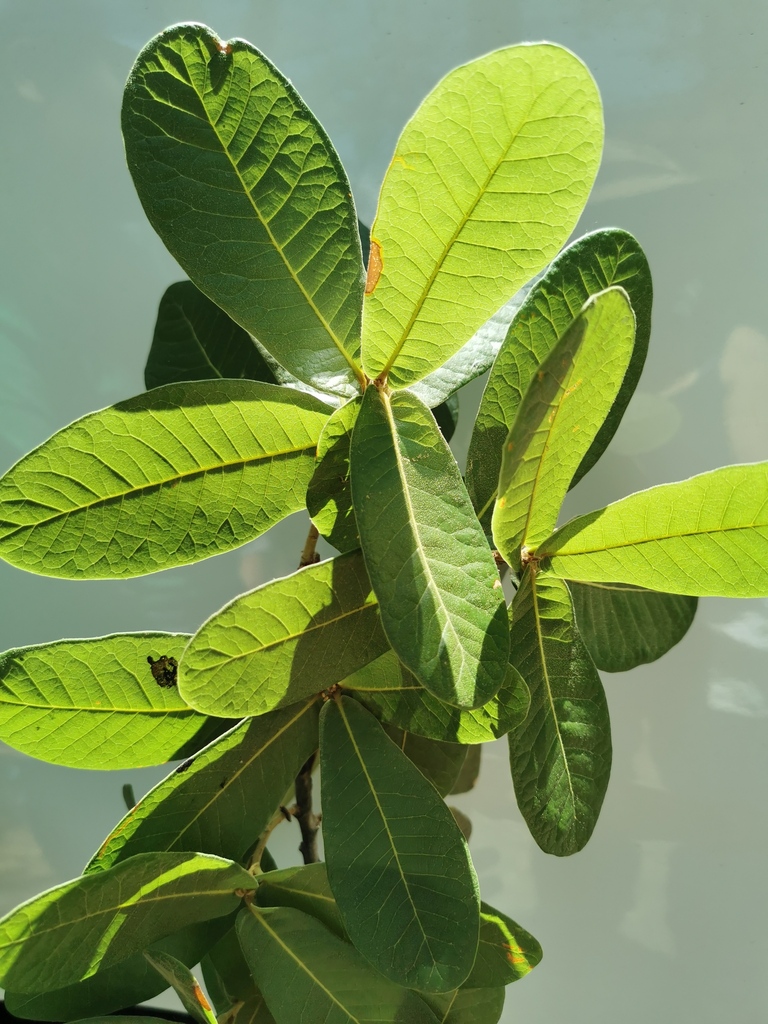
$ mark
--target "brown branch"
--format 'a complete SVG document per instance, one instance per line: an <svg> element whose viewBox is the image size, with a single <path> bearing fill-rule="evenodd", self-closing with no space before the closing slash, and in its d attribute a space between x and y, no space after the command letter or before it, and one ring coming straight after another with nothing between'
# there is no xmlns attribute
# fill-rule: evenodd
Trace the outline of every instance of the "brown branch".
<svg viewBox="0 0 768 1024"><path fill-rule="evenodd" d="M299 569L306 567L320 561L320 557L316 550L316 545L319 535L318 531L314 524L311 524L300 560Z"/></svg>
<svg viewBox="0 0 768 1024"><path fill-rule="evenodd" d="M295 781L296 803L291 809L292 816L298 821L302 837L302 841L299 848L305 864L317 863L320 859L317 850L317 836L319 829L321 817L312 811L312 773L316 760L317 755L313 754L302 767Z"/></svg>

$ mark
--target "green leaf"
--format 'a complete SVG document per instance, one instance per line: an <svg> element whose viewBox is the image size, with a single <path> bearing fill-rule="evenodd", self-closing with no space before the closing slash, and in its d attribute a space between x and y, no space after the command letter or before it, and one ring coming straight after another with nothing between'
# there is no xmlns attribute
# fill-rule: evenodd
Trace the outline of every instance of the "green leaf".
<svg viewBox="0 0 768 1024"><path fill-rule="evenodd" d="M240 898L239 889L254 889L253 877L237 864L212 856L184 853L154 853L140 855L110 869L57 886L23 904L0 920L0 984L14 991L35 993L53 990L84 979L147 948L157 940L195 922L221 917L235 909Z"/></svg>
<svg viewBox="0 0 768 1024"><path fill-rule="evenodd" d="M691 625L696 612L697 598L656 592L624 584L588 583L568 582L581 637L598 669L612 672L625 671L660 658L681 640Z"/></svg>
<svg viewBox="0 0 768 1024"><path fill-rule="evenodd" d="M255 985L241 950L234 925L211 950L201 963L202 972L209 993L221 1018L226 1014L226 1024L274 1024L274 1019L267 1008L264 998Z"/></svg>
<svg viewBox="0 0 768 1024"><path fill-rule="evenodd" d="M394 652L389 652L343 681L344 690L349 692L383 722L392 724L411 733L431 739L468 744L478 744L500 738L518 726L527 717L530 700L527 686L518 672L510 665L501 688L491 701L474 710L463 711L442 702L430 694L400 662Z"/></svg>
<svg viewBox="0 0 768 1024"><path fill-rule="evenodd" d="M645 361L651 326L652 282L647 260L640 246L630 233L610 227L591 233L575 241L562 252L528 294L513 321L491 371L479 408L469 447L467 462L467 487L481 521L488 530L500 472L503 445L525 393L539 366L561 339L590 297L612 286L619 285L627 292L636 318L635 342L629 366L612 408L576 472L571 487L596 462L615 432L639 378Z"/></svg>
<svg viewBox="0 0 768 1024"><path fill-rule="evenodd" d="M48 992L22 994L6 990L4 998L6 1009L15 1016L26 1019L58 1022L104 1014L136 1005L152 998L167 988L167 984L148 963L141 952L133 955L111 967L101 970L82 981ZM210 921L204 921L190 926L152 945L150 949L168 952L186 965L194 965L231 925L231 918L225 917Z"/></svg>
<svg viewBox="0 0 768 1024"><path fill-rule="evenodd" d="M724 467L680 482L657 486L631 495L600 510L570 521L541 545L542 570L553 575L588 582L618 582L676 594L696 596L768 597L768 462Z"/></svg>
<svg viewBox="0 0 768 1024"><path fill-rule="evenodd" d="M177 382L227 378L242 378L270 383L278 382L250 336L190 281L180 281L169 286L161 298L151 346L144 373L146 389Z"/></svg>
<svg viewBox="0 0 768 1024"><path fill-rule="evenodd" d="M387 736L374 717L350 697L327 701L320 716L323 832L329 882L352 943L380 973L401 985L423 991L443 992L459 986L468 976L476 955L479 920L479 900L477 884L466 843L452 815L429 782Z"/></svg>
<svg viewBox="0 0 768 1024"><path fill-rule="evenodd" d="M450 791L450 795L456 795L470 792L476 786L479 776L481 764L482 744L475 744L467 747L466 755L457 777Z"/></svg>
<svg viewBox="0 0 768 1024"><path fill-rule="evenodd" d="M334 412L325 424L317 446L317 463L308 487L306 497L307 508L312 521L322 536L341 552L359 548L360 544L352 501L349 470L351 436L360 409L360 400L353 400Z"/></svg>
<svg viewBox="0 0 768 1024"><path fill-rule="evenodd" d="M453 790L467 756L468 749L465 745L443 741L437 741L406 732L395 726L387 725L385 731L409 759L433 785L440 795L444 797Z"/></svg>
<svg viewBox="0 0 768 1024"><path fill-rule="evenodd" d="M304 505L305 490L313 469L315 447L331 409L306 395L263 383L227 380L167 385L79 419L23 458L0 481L0 556L15 566L45 575L85 579L130 577L196 561L246 543Z"/></svg>
<svg viewBox="0 0 768 1024"><path fill-rule="evenodd" d="M541 961L543 954L540 944L533 936L510 918L484 902L481 906L480 936L477 957L471 973L464 986L469 989L490 988L509 985L530 973Z"/></svg>
<svg viewBox="0 0 768 1024"><path fill-rule="evenodd" d="M225 43L203 25L175 25L151 40L138 57L125 88L122 122L128 165L148 220L197 287L254 336L295 376L321 389L351 396L357 389L363 269L356 216L349 183L331 141L286 78L255 48L239 38Z"/></svg>
<svg viewBox="0 0 768 1024"><path fill-rule="evenodd" d="M424 998L435 1013L439 1024L497 1024L501 1017L505 998L504 987L492 989L471 989L462 987L444 995L429 995Z"/></svg>
<svg viewBox="0 0 768 1024"><path fill-rule="evenodd" d="M263 993L277 1024L396 1024L435 1024L435 1016L418 996L381 977L352 946L333 935L319 921L293 908L257 908L252 906L238 916L237 930L243 953L257 985Z"/></svg>
<svg viewBox="0 0 768 1024"><path fill-rule="evenodd" d="M86 873L103 870L138 854L153 851L199 851L240 861L269 824L306 759L318 748L318 706L314 699L256 719L244 721L183 764L147 793L113 830L86 869Z"/></svg>
<svg viewBox="0 0 768 1024"><path fill-rule="evenodd" d="M455 432L458 423L459 409L459 400L458 395L452 395L444 402L437 406L433 410L433 415L438 426L446 442L450 442Z"/></svg>
<svg viewBox="0 0 768 1024"><path fill-rule="evenodd" d="M472 832L472 823L469 817L456 807L448 805L450 811L467 843L470 841Z"/></svg>
<svg viewBox="0 0 768 1024"><path fill-rule="evenodd" d="M599 430L621 386L632 353L635 329L634 316L625 291L615 286L591 298L544 362L530 383L504 445L496 502L491 523L495 545L510 565L516 565L518 548L533 552L551 533L574 474Z"/></svg>
<svg viewBox="0 0 768 1024"><path fill-rule="evenodd" d="M202 989L194 976L186 966L169 954L159 951L145 951L144 956L150 964L166 981L174 990L186 1011L199 1024L216 1024L216 1018Z"/></svg>
<svg viewBox="0 0 768 1024"><path fill-rule="evenodd" d="M406 387L439 367L513 294L555 256L573 229L584 206L599 165L603 133L601 105L597 89L586 67L571 52L548 43L503 48L450 72L432 91L403 130L383 184L371 239L363 318L363 366L371 379L388 374L391 387Z"/></svg>
<svg viewBox="0 0 768 1024"><path fill-rule="evenodd" d="M610 724L606 700L599 675L576 629L570 595L564 582L526 573L513 605L512 646L519 668L531 691L531 708L524 725L509 735L510 761L518 805L536 842L546 852L560 856L571 855L584 847L593 832L607 787L611 760Z"/></svg>
<svg viewBox="0 0 768 1024"><path fill-rule="evenodd" d="M157 685L147 657L160 660L163 655L178 660L189 638L188 634L146 633L142 634L118 634L97 639L67 640L10 650L0 655L0 739L14 748L48 762L75 768L110 769L150 766L173 760L206 727L206 719L188 707L174 685Z"/></svg>
<svg viewBox="0 0 768 1024"><path fill-rule="evenodd" d="M392 647L416 678L440 699L462 708L475 708L491 700L503 681L508 659L508 626L503 595L493 557L475 517L456 463L431 414L416 397L406 392L390 396L371 385L365 393L351 443L352 491L356 518L371 582L380 604L382 624Z"/></svg>
<svg viewBox="0 0 768 1024"><path fill-rule="evenodd" d="M141 1015L137 1016L123 1015L111 1015L88 1018L75 1022L75 1024L167 1024L167 1019Z"/></svg>
<svg viewBox="0 0 768 1024"><path fill-rule="evenodd" d="M209 714L225 716L254 716L291 704L327 688L381 655L388 647L361 553L353 552L310 566L281 579L274 580L238 598L208 620L192 638L179 665L179 689L185 700L199 710L204 706Z"/></svg>
<svg viewBox="0 0 768 1024"><path fill-rule="evenodd" d="M340 938L347 939L346 930L328 881L326 866L323 862L300 867L292 867L257 876L258 886L255 897L255 904L261 907L283 906L293 908L314 917Z"/></svg>

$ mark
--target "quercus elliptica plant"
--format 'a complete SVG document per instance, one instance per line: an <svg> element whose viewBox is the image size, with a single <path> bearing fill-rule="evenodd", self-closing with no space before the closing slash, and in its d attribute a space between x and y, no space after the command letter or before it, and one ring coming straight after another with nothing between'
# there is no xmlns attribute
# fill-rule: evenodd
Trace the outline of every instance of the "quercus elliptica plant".
<svg viewBox="0 0 768 1024"><path fill-rule="evenodd" d="M467 843L468 822L443 799L473 786L481 744L507 735L516 800L538 846L556 856L577 853L593 833L611 771L610 723L599 669L618 672L658 658L682 638L701 595L768 596L768 467L763 464L730 467L650 489L558 527L564 495L605 451L639 379L650 338L651 275L639 242L620 228L601 229L568 244L599 167L604 132L599 94L587 69L571 52L549 43L508 46L454 70L426 98L403 131L384 179L370 238L357 220L349 183L328 137L286 78L252 45L189 23L163 31L140 53L126 87L122 120L128 164L147 216L190 279L170 286L162 300L145 373L148 392L77 420L21 460L0 481L0 557L31 572L73 579L127 578L193 562L246 543L301 508L312 520L300 568L233 599L190 636L159 632L57 641L0 655L0 738L34 757L78 768L122 768L182 760L111 832L79 877L22 905L0 921L0 978L11 1011L38 1020L79 1020L126 1008L172 985L199 1024L359 1022L495 1024L508 986L542 958L538 941L505 914L481 902ZM488 371L489 376L474 424L464 478L449 448L461 386ZM278 867L266 846L274 827L293 816L301 823L303 867ZM323 824L311 807L312 772L320 765ZM320 534L339 552L323 562L313 552ZM213 1007L189 969L200 962ZM499 569L515 590L508 607Z"/></svg>

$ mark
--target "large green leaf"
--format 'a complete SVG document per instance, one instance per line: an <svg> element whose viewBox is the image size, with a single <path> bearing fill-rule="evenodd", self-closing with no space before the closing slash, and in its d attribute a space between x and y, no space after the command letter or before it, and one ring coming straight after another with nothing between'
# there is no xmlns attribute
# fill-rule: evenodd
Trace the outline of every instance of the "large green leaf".
<svg viewBox="0 0 768 1024"><path fill-rule="evenodd" d="M625 584L568 582L580 634L595 664L599 669L612 672L625 671L660 658L681 640L692 623L697 608L697 597L660 593Z"/></svg>
<svg viewBox="0 0 768 1024"><path fill-rule="evenodd" d="M505 991L503 987L492 989L471 989L463 987L443 995L431 995L424 997L436 1016L439 1024L497 1024L501 1017L505 998Z"/></svg>
<svg viewBox="0 0 768 1024"><path fill-rule="evenodd" d="M240 860L269 824L302 765L318 746L318 706L314 699L240 724L183 764L146 794L115 828L86 868L86 872L101 871L137 854L153 851L198 851Z"/></svg>
<svg viewBox="0 0 768 1024"><path fill-rule="evenodd" d="M188 634L146 633L142 634L119 634L96 639L66 640L7 651L0 655L0 739L15 748L47 762L78 768L113 769L154 765L172 760L207 727L207 720L189 708L179 695L175 685L158 685L147 658L159 661L164 655L177 661L189 638Z"/></svg>
<svg viewBox="0 0 768 1024"><path fill-rule="evenodd" d="M255 897L255 903L260 907L281 906L292 907L321 921L328 929L341 938L347 938L346 930L328 881L326 866L323 862L289 868L267 873L258 877L258 887Z"/></svg>
<svg viewBox="0 0 768 1024"><path fill-rule="evenodd" d="M431 414L417 398L405 391L391 396L371 385L366 391L354 431L351 450L352 491L356 518L371 582L379 600L383 627L394 650L418 680L439 698L458 707L473 708L488 702L500 687L506 671L509 647L506 608L494 560L472 508L456 463Z"/></svg>
<svg viewBox="0 0 768 1024"><path fill-rule="evenodd" d="M476 786L479 776L481 764L482 743L467 746L466 755L456 779L450 791L450 795L456 795L469 792Z"/></svg>
<svg viewBox="0 0 768 1024"><path fill-rule="evenodd" d="M696 596L768 597L768 462L725 467L676 483L661 485L634 494L597 511L570 521L541 545L539 552L544 572L579 581L609 583L618 582L676 594Z"/></svg>
<svg viewBox="0 0 768 1024"><path fill-rule="evenodd" d="M634 316L626 293L619 287L613 287L592 297L542 364L531 381L504 445L492 526L495 545L510 565L517 565L519 548L531 552L551 534L574 473L594 440L619 391L632 353L635 329Z"/></svg>
<svg viewBox="0 0 768 1024"><path fill-rule="evenodd" d="M142 854L103 872L88 875L56 887L19 906L0 920L0 984L13 991L35 993L48 991L80 981L137 953L165 936L196 922L221 917L233 911L241 897L238 892L255 888L252 876L238 865L223 859L200 854L178 853Z"/></svg>
<svg viewBox="0 0 768 1024"><path fill-rule="evenodd" d="M360 552L352 552L305 568L287 577L274 580L238 598L208 620L192 638L179 665L179 690L190 705L211 715L231 716L260 715L317 693L339 681L385 652L389 646L382 630L377 607Z"/></svg>
<svg viewBox="0 0 768 1024"><path fill-rule="evenodd" d="M171 383L208 379L243 378L277 384L275 376L250 336L190 281L180 281L169 286L161 298L151 346L144 372L145 384L148 389Z"/></svg>
<svg viewBox="0 0 768 1024"><path fill-rule="evenodd" d="M525 976L539 964L543 955L539 942L528 932L510 918L484 902L481 906L480 936L477 957L471 973L463 987L471 989L480 988L491 988L508 985Z"/></svg>
<svg viewBox="0 0 768 1024"><path fill-rule="evenodd" d="M572 231L586 201L601 159L603 128L599 92L586 67L571 52L549 43L500 49L451 72L432 91L403 130L383 184L371 239L363 318L363 363L371 379L387 374L393 387L410 385L443 364L513 294L555 256Z"/></svg>
<svg viewBox="0 0 768 1024"><path fill-rule="evenodd" d="M321 764L324 841L329 882L348 933L355 947L386 977L409 988L440 992L458 987L468 976L476 955L479 924L479 900L477 884L466 843L452 815L430 783L389 738L374 717L355 700L345 697L328 701L321 712Z"/></svg>
<svg viewBox="0 0 768 1024"><path fill-rule="evenodd" d="M187 1012L199 1024L216 1024L216 1018L205 994L194 976L188 967L169 954L158 950L148 951L143 954L150 964L173 989Z"/></svg>
<svg viewBox="0 0 768 1024"><path fill-rule="evenodd" d="M596 231L575 241L560 254L526 297L501 347L492 369L481 401L470 442L467 463L467 487L481 521L488 530L500 472L503 445L530 382L541 364L565 333L590 297L612 286L619 285L628 293L636 319L635 344L623 384L607 417L578 468L571 486L596 462L615 432L639 378L645 361L651 329L652 283L647 260L640 246L631 234L620 229L610 228Z"/></svg>
<svg viewBox="0 0 768 1024"><path fill-rule="evenodd" d="M409 759L433 785L440 795L444 797L452 792L467 756L468 746L448 741L437 741L404 731L395 726L387 725L384 730Z"/></svg>
<svg viewBox="0 0 768 1024"><path fill-rule="evenodd" d="M274 1024L274 1019L267 1008L264 998L255 985L241 949L234 925L209 952L200 965L208 991L213 1001L220 1019L226 1020L226 1024Z"/></svg>
<svg viewBox="0 0 768 1024"><path fill-rule="evenodd" d="M354 947L329 932L319 921L293 908L257 908L252 906L238 915L237 930L243 953L257 985L263 993L277 1024L376 1024L435 1024L435 1017L419 997L384 978L367 963Z"/></svg>
<svg viewBox="0 0 768 1024"><path fill-rule="evenodd" d="M306 501L309 514L320 534L342 553L357 548L360 544L352 501L350 478L350 448L352 433L360 407L360 400L355 400L346 404L332 414L326 423L320 436L317 449L317 464L307 490Z"/></svg>
<svg viewBox="0 0 768 1024"><path fill-rule="evenodd" d="M203 25L175 25L152 39L138 57L126 86L122 119L128 165L148 219L194 283L248 332L254 334L294 376L322 389L349 395L357 390L360 319L363 286L360 241L350 186L331 141L286 78L255 48L239 38L225 43Z"/></svg>
<svg viewBox="0 0 768 1024"><path fill-rule="evenodd" d="M315 446L331 409L309 396L264 383L227 380L167 385L87 416L60 431L12 467L0 482L0 556L14 565L45 575L83 579L131 577L199 560L245 543L304 505L305 489L313 471Z"/></svg>
<svg viewBox="0 0 768 1024"><path fill-rule="evenodd" d="M526 684L518 672L510 665L501 688L489 702L476 709L464 711L443 703L426 690L402 664L393 652L389 652L343 681L343 687L350 692L378 718L416 735L430 739L469 744L478 744L500 738L522 723L528 712L530 698Z"/></svg>
<svg viewBox="0 0 768 1024"><path fill-rule="evenodd" d="M564 582L526 573L513 605L512 644L517 664L531 691L531 711L522 726L509 735L510 761L518 805L536 842L545 852L561 856L575 853L585 845L594 829L608 784L611 756L610 727L607 704L599 675L576 629L570 595Z"/></svg>

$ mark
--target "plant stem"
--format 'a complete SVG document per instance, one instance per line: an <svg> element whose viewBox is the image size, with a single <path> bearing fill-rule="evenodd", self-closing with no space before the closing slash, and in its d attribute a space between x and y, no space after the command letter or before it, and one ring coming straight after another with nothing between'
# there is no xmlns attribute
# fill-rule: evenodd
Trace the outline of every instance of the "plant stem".
<svg viewBox="0 0 768 1024"><path fill-rule="evenodd" d="M311 524L302 553L299 565L300 569L320 561L320 557L316 550L316 545L319 535L318 531L314 524Z"/></svg>
<svg viewBox="0 0 768 1024"><path fill-rule="evenodd" d="M312 772L317 755L313 754L302 767L296 779L295 787L296 797L296 804L291 809L291 814L298 821L302 836L302 841L299 848L305 864L317 863L320 859L317 850L317 837L321 818L312 811Z"/></svg>

